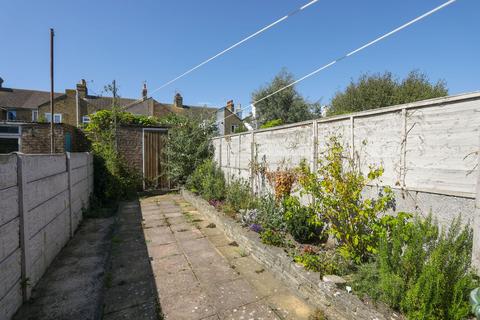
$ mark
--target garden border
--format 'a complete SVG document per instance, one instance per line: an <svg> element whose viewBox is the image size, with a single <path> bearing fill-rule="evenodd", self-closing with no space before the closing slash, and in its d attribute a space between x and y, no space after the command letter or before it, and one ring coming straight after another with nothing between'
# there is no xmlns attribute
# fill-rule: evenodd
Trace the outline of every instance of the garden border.
<svg viewBox="0 0 480 320"><path fill-rule="evenodd" d="M345 320L349 319L362 320L386 320L387 318L375 309L373 305L369 305L363 302L356 296L336 287L335 284L322 281L317 273L307 271L300 265L292 261L292 258L285 253L283 249L266 245L262 243L258 234L243 227L233 219L223 215L220 215L218 211L205 200L182 188L181 193L183 198L212 220L218 228L225 232L227 236L238 243L242 248L273 273L275 277L279 279L305 299L315 306L319 307L326 315L329 319L336 320Z"/></svg>

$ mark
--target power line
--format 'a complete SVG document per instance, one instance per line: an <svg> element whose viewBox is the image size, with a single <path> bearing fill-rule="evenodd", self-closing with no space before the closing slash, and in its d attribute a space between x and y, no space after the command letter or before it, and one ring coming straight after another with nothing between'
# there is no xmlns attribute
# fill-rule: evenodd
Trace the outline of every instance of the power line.
<svg viewBox="0 0 480 320"><path fill-rule="evenodd" d="M284 16L264 27L223 50L211 57L205 60L199 64L193 67L176 77L170 80L154 90L150 93L150 97L156 92L162 89L192 72L213 60L219 57L235 48L254 37L266 31L276 25L309 7L320 0L312 0L304 5L297 9L292 11ZM142 100L137 100L126 106L123 108L127 108L141 101Z"/></svg>
<svg viewBox="0 0 480 320"><path fill-rule="evenodd" d="M238 110L237 112L252 107L256 104L300 82L318 73L351 56L394 34L423 19L457 1L458 0L450 0L435 8L402 25L391 31L387 33L346 54L332 61L325 65L302 77L279 89L274 92L267 95L263 97L258 100L253 102L247 106ZM232 114L225 117L225 119L234 115Z"/></svg>

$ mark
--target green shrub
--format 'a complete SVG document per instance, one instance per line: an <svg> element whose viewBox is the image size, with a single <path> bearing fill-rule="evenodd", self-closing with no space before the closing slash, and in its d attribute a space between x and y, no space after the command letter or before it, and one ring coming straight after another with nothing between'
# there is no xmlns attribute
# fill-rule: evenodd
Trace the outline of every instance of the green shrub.
<svg viewBox="0 0 480 320"><path fill-rule="evenodd" d="M273 127L279 126L283 124L283 121L280 119L275 119L266 122L260 126L260 129L272 128Z"/></svg>
<svg viewBox="0 0 480 320"><path fill-rule="evenodd" d="M464 319L469 315L468 294L478 284L478 280L471 271L472 231L467 225L462 229L459 218L454 220L448 232L439 232L438 224L429 216L425 221L418 218L412 222L400 223L390 226L389 231L382 234L380 241L379 250L374 263L360 267L354 283L355 288L358 292L367 294L371 297L385 302L392 307L400 310L410 319Z"/></svg>
<svg viewBox="0 0 480 320"><path fill-rule="evenodd" d="M389 187L385 187L381 190L376 198L362 198L362 192L366 186L381 177L384 169L371 167L369 173L365 177L357 167L357 163L346 155L338 137L331 137L328 144L328 149L320 160L317 173L311 172L309 167L304 161L300 166L298 180L302 188L301 194L306 194L315 199L313 206L315 212L320 212L330 226L329 232L339 241L339 251L344 257L352 260L357 263L367 260L377 250L378 234L375 229L379 226L379 216L391 207L394 199L393 193Z"/></svg>
<svg viewBox="0 0 480 320"><path fill-rule="evenodd" d="M140 172L132 168L121 156L116 150L115 141L115 134L116 134L114 117L117 117L117 125L122 124L140 124L147 125L157 123L154 118L142 116L136 116L127 112L122 112L106 110L102 110L94 114L90 115L90 123L86 126L85 132L91 143L94 156L94 170L97 174L94 175L94 191L99 203L103 206L113 206L119 200L133 197L142 186L142 177Z"/></svg>
<svg viewBox="0 0 480 320"><path fill-rule="evenodd" d="M264 229L260 234L261 239L264 244L266 244L280 247L285 246L285 238L283 233L282 232L270 229Z"/></svg>
<svg viewBox="0 0 480 320"><path fill-rule="evenodd" d="M286 226L288 231L293 237L297 241L301 243L306 243L317 242L325 238L323 234L324 224L322 220L320 219L312 206L305 206L301 205L299 199L293 196L289 196L284 199L283 203L285 211L284 214Z"/></svg>
<svg viewBox="0 0 480 320"><path fill-rule="evenodd" d="M322 271L322 267L320 262L320 258L317 254L313 253L302 253L304 254L297 255L294 257L294 261L302 265L308 270L316 272L320 272Z"/></svg>
<svg viewBox="0 0 480 320"><path fill-rule="evenodd" d="M313 252L304 252L300 254L295 256L294 259L296 262L301 264L308 270L316 272L320 272L321 275L342 275L346 274L352 270L351 264L339 254L335 251L321 251L317 253Z"/></svg>
<svg viewBox="0 0 480 320"><path fill-rule="evenodd" d="M171 114L160 119L161 124L170 126L168 139L164 150L166 159L168 159L164 165L167 167L167 173L170 180L175 184L185 185L187 179L203 161L212 157L213 153L213 147L209 140L213 135L215 131L214 122L209 118L205 118L188 114L184 115Z"/></svg>
<svg viewBox="0 0 480 320"><path fill-rule="evenodd" d="M249 184L246 180L240 179L236 179L229 184L226 189L226 194L225 198L226 204L229 204L234 211L238 212L243 209L243 210L252 209L256 207L257 203L257 199L252 193Z"/></svg>
<svg viewBox="0 0 480 320"><path fill-rule="evenodd" d="M275 197L271 194L267 194L260 198L258 205L258 209L257 222L262 225L263 228L267 229L271 229L283 231L286 230L283 207L276 202Z"/></svg>
<svg viewBox="0 0 480 320"><path fill-rule="evenodd" d="M218 168L213 160L207 159L201 164L196 168L192 175L188 178L187 183L187 188L193 192L199 193L202 197L208 201L213 200L220 200L224 198L225 192L225 181L223 173L220 168Z"/></svg>

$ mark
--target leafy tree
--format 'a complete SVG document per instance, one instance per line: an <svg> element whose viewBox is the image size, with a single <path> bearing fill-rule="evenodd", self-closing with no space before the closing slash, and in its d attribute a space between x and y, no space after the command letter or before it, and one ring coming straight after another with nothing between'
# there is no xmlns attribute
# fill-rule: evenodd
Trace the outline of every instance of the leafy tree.
<svg viewBox="0 0 480 320"><path fill-rule="evenodd" d="M169 138L165 150L167 161L166 165L169 178L175 183L184 184L189 176L193 173L195 169L207 159L212 157L213 151L209 140L213 135L216 129L214 124L213 119L191 115L183 115L171 114L160 119L160 123L171 127L169 130Z"/></svg>
<svg viewBox="0 0 480 320"><path fill-rule="evenodd" d="M389 72L371 75L365 74L361 75L356 82L352 81L345 90L344 92L337 92L333 98L327 111L327 115L335 115L377 108L429 99L448 95L448 90L445 82L440 80L435 83L431 83L426 75L416 70L410 72L406 78L401 81L396 78Z"/></svg>
<svg viewBox="0 0 480 320"><path fill-rule="evenodd" d="M307 120L319 115L317 111L320 109L319 103L309 103L298 93L294 86L292 86L262 101L255 104L257 116L260 124L270 121L279 119L285 124ZM252 97L252 101L257 101L291 83L295 80L292 74L284 69L282 69L269 84L253 92Z"/></svg>

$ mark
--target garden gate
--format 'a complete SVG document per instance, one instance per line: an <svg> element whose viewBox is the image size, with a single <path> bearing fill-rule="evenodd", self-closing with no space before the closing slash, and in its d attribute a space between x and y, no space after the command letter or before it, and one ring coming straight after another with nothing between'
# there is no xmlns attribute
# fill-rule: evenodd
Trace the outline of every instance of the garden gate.
<svg viewBox="0 0 480 320"><path fill-rule="evenodd" d="M166 174L166 157L164 151L168 136L168 130L161 128L143 128L143 165L144 189L169 189L170 185L169 180Z"/></svg>

